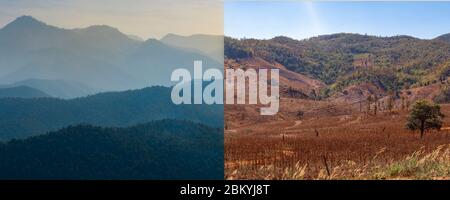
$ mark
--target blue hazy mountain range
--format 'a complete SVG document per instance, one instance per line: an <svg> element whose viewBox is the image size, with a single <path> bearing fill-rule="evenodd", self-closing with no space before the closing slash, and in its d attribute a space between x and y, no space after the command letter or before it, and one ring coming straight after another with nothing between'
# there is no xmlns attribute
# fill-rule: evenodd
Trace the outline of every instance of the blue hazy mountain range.
<svg viewBox="0 0 450 200"><path fill-rule="evenodd" d="M150 39L145 42L120 32L118 29L104 25L97 25L79 29L64 29L49 25L30 16L21 16L0 29L0 86L31 79L48 80L60 80L79 83L98 92L105 91L117 91L141 88L156 85L169 86L173 84L170 80L171 72L177 68L182 68L192 69L194 60L202 60L204 68L222 68L223 64L218 58L223 57L223 37L217 36L198 35L190 37L178 36L171 34L161 40Z"/></svg>
<svg viewBox="0 0 450 200"><path fill-rule="evenodd" d="M182 36L174 34L168 34L159 41L169 45L191 51L206 55L210 57L219 62L223 63L224 55L224 50L223 46L224 42L224 37L219 35L209 35L199 34L188 36Z"/></svg>
<svg viewBox="0 0 450 200"><path fill-rule="evenodd" d="M117 92L106 92L68 100L55 98L0 98L0 141L21 138L26 138L30 136L45 134L50 131L54 131L71 125L84 124L89 124L107 127L117 127L130 126L141 123L145 123L153 120L170 119L176 119L187 120L207 125L213 127L223 127L223 105L208 105L204 104L198 105L174 105L171 100L171 87L154 86L147 88Z"/></svg>
<svg viewBox="0 0 450 200"><path fill-rule="evenodd" d="M31 79L26 79L28 80L19 81L11 84L5 85L0 86L0 88L3 88L3 91L7 91L7 89L20 88L26 87L38 91L46 95L44 95L37 93L32 93L33 95L18 95L12 96L14 95L9 96L5 93L4 95L0 95L0 97L20 97L24 98L43 97L52 97L59 98L68 99L90 95L96 93L98 90L89 87L81 83L75 81L57 80L32 79Z"/></svg>
<svg viewBox="0 0 450 200"><path fill-rule="evenodd" d="M28 16L22 16L0 29L0 179L198 179L223 179L223 105L174 105L171 100L172 83L170 79L172 71L177 68L193 69L194 60L202 60L204 69L214 67L223 70L223 37L202 35L186 36L169 35L161 40L150 39L145 41L122 33L115 28L104 25L97 25L79 29L65 29L52 26Z"/></svg>
<svg viewBox="0 0 450 200"><path fill-rule="evenodd" d="M0 85L0 98L34 98L47 97L51 97L51 96L42 91L31 87L25 86L2 87Z"/></svg>

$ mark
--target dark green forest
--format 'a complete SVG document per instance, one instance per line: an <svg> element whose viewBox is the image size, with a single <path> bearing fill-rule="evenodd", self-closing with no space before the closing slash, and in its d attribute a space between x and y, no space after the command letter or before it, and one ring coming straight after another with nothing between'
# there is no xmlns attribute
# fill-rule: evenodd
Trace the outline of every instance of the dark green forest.
<svg viewBox="0 0 450 200"><path fill-rule="evenodd" d="M0 143L0 179L223 179L223 129L213 128L192 122L175 120L161 120L124 128L105 128L89 125L70 126L60 130L46 134L18 140L14 139L5 143Z"/></svg>
<svg viewBox="0 0 450 200"><path fill-rule="evenodd" d="M0 140L7 140L17 138L23 138L34 135L42 134L49 131L53 131L71 125L83 123L109 127L114 127L129 126L154 120L167 119L184 119L205 124L214 127L223 127L223 106L219 105L174 105L171 100L171 88L165 87L151 87L138 90L132 90L120 92L114 92L102 93L85 97L67 100L52 98L35 98L31 99L19 98L0 98Z"/></svg>

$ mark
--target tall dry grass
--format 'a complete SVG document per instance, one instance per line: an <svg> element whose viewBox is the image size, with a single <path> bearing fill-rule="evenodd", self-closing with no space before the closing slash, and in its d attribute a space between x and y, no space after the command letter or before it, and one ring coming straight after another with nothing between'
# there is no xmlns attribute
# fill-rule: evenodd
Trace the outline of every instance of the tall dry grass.
<svg viewBox="0 0 450 200"><path fill-rule="evenodd" d="M307 164L301 165L299 161L293 166L282 169L276 169L275 165L262 166L253 171L253 179L266 179L293 180L314 179L318 180L325 179L384 179L439 179L450 180L450 145L441 145L427 154L424 147L423 147L402 159L388 163L366 164L362 166L358 165L354 161L349 161L338 166L332 167L330 174L324 169L319 170L313 178L307 176ZM236 169L227 174L227 179L242 179L241 175L249 173L246 171L239 171L243 169ZM379 155L377 154L374 159Z"/></svg>
<svg viewBox="0 0 450 200"><path fill-rule="evenodd" d="M284 120L278 122L258 123L253 126L247 126L225 133L225 171L227 179L377 179L406 178L418 178L422 179L438 177L424 172L430 168L423 168L422 176L415 174L408 175L408 170L415 159L420 160L417 156L428 155L440 148L447 148L450 143L450 131L429 131L422 140L418 133L407 131L404 127L406 113L401 113L397 115L383 115L364 117L353 115L322 118L315 118L303 119L301 124L292 121L288 122ZM445 154L439 154L438 158L449 155ZM412 155L414 159L405 159ZM389 170L381 168L390 166ZM409 160L411 164L404 163ZM450 123L446 121L444 126Z"/></svg>

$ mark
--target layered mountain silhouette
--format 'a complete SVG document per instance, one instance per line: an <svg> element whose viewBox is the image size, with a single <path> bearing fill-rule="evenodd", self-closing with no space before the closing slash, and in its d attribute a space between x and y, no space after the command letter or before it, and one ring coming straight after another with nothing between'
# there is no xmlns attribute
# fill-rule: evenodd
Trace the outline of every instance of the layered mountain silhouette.
<svg viewBox="0 0 450 200"><path fill-rule="evenodd" d="M160 41L153 39L149 39L139 46L139 48L126 59L123 66L129 66L129 72L133 74L139 80L148 81L147 85L152 85L152 82L156 82L160 85L173 85L174 83L170 81L170 75L175 69L182 68L189 69L193 75L193 65L195 60L199 60L203 61L203 66L204 70L210 68L217 68L222 69L223 64L213 59L193 51L189 51L185 49L181 49L167 45ZM149 66L154 66L153 68L149 68Z"/></svg>
<svg viewBox="0 0 450 200"><path fill-rule="evenodd" d="M51 96L47 94L40 90L36 89L26 86L16 86L14 87L8 87L4 88L0 87L0 98L36 98L45 97L49 97Z"/></svg>
<svg viewBox="0 0 450 200"><path fill-rule="evenodd" d="M170 77L173 70L179 68L193 69L194 60L202 60L204 69L213 67L222 69L221 52L211 52L223 47L223 38L206 36L205 44L196 46L197 37L172 36L179 38L174 42L151 39L145 40L122 33L116 28L105 25L98 25L77 29L65 29L49 25L30 16L22 16L0 29L0 179L223 179L223 105L176 105L172 103ZM208 49L201 52L202 45L207 45Z"/></svg>
<svg viewBox="0 0 450 200"><path fill-rule="evenodd" d="M0 87L7 88L12 88L21 86L25 86L31 88L39 90L47 94L48 97L52 96L51 97L67 99L85 96L95 94L97 90L90 88L85 85L75 81L55 80L33 79L26 79L28 80L19 81L12 84L1 86Z"/></svg>
<svg viewBox="0 0 450 200"><path fill-rule="evenodd" d="M79 29L64 29L49 25L30 16L22 16L0 29L0 84L8 84L29 79L63 80L80 82L90 88L94 88L98 91L114 91L141 88L153 85L163 85L168 86L173 84L170 80L171 71L177 68L185 68L192 69L194 60L203 60L205 68L213 67L221 68L222 64L199 51L170 45L153 39L142 41L122 33L118 29L104 25L97 25ZM219 36L216 41L221 41ZM182 43L192 43L186 41Z"/></svg>
<svg viewBox="0 0 450 200"><path fill-rule="evenodd" d="M154 120L169 119L182 119L205 124L214 127L223 127L223 105L174 105L171 100L171 88L163 87L151 87L137 90L132 90L121 92L112 92L102 93L85 97L67 100L52 98L34 98L30 99L20 98L0 98L0 109L2 113L0 116L0 140L7 140L27 137L42 134L68 126L84 123L110 127L116 127L129 126Z"/></svg>
<svg viewBox="0 0 450 200"><path fill-rule="evenodd" d="M211 128L203 125L185 121L171 120L161 120L124 128L105 128L89 125L72 126L50 133L22 140L15 140L5 143L0 143L0 179L223 179L223 133L221 129Z"/></svg>
<svg viewBox="0 0 450 200"><path fill-rule="evenodd" d="M174 34L168 34L160 40L161 42L176 47L182 48L188 50L193 50L197 52L201 53L215 59L216 61L221 62L223 61L223 43L224 37L222 36L209 35L199 34L188 36L181 36Z"/></svg>

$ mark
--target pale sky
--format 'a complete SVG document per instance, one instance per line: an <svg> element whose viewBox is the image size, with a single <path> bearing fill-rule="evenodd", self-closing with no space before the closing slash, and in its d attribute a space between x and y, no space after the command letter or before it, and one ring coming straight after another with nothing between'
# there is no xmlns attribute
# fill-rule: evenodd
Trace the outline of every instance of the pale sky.
<svg viewBox="0 0 450 200"><path fill-rule="evenodd" d="M238 38L252 38L267 39L282 35L299 39L303 39L319 35L338 33L344 32L383 36L408 35L424 39L431 39L443 34L450 33L450 2L361 2L352 1L348 2L320 1L321 2L305 1L290 1L286 2L270 1L226 1L224 7L225 19L225 35Z"/></svg>
<svg viewBox="0 0 450 200"><path fill-rule="evenodd" d="M117 28L124 33L138 36L144 39L153 38L159 39L168 33L173 33L181 35L204 34L223 35L223 0L0 0L0 28L22 15L30 15L48 24L64 28L81 28L93 25L108 25Z"/></svg>

